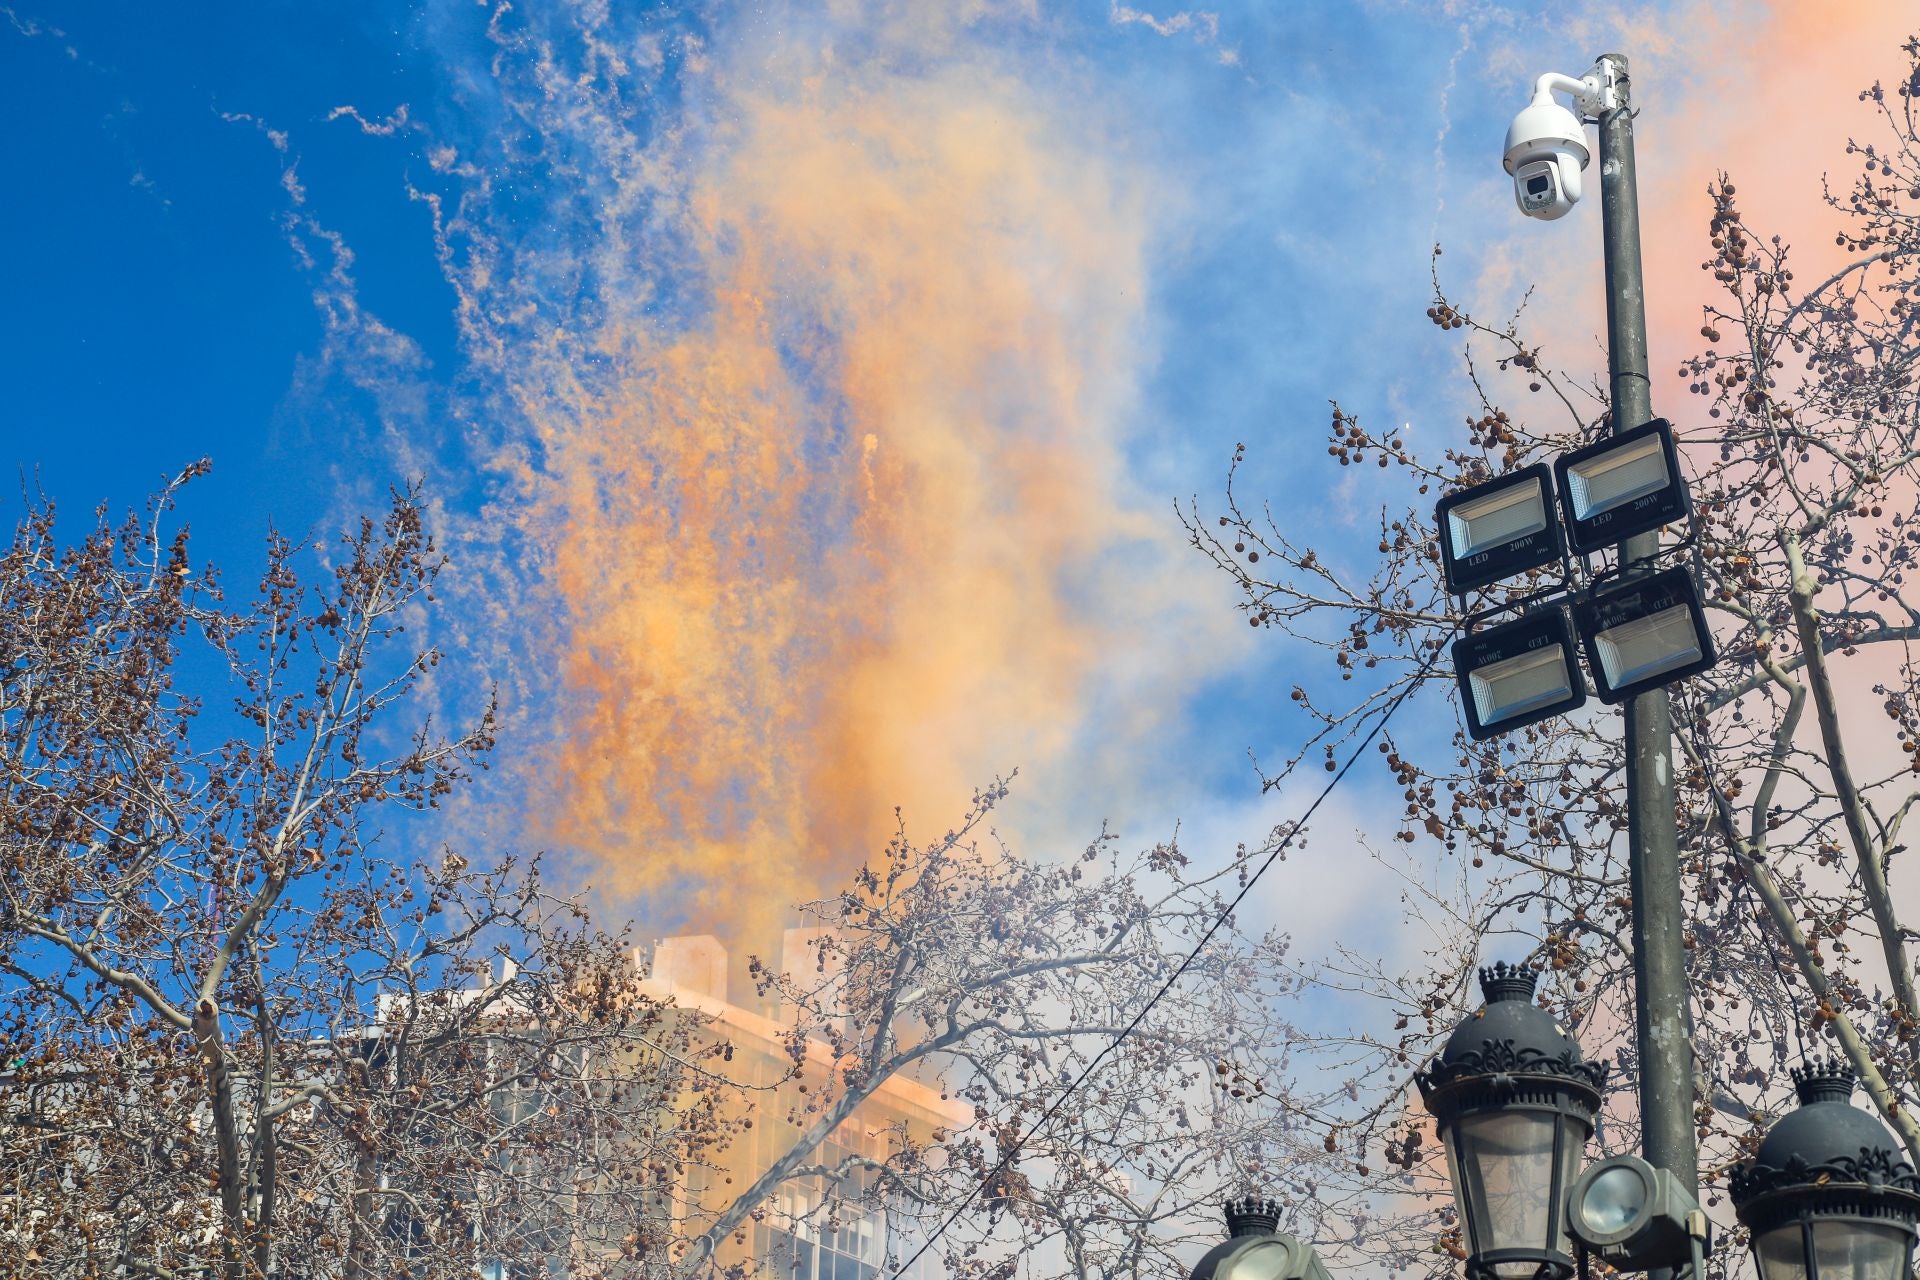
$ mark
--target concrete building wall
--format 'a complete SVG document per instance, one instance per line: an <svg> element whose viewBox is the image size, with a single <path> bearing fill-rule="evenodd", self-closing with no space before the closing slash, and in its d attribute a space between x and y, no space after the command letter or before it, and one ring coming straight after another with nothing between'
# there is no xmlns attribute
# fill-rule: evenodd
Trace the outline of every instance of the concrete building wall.
<svg viewBox="0 0 1920 1280"><path fill-rule="evenodd" d="M663 939L655 947L649 976L656 982L678 991L693 993L723 1002L728 1000L727 952L716 937L704 934Z"/></svg>
<svg viewBox="0 0 1920 1280"><path fill-rule="evenodd" d="M799 1139L820 1082L834 1067L825 1044L810 1043L802 1076L816 1091L812 1096L800 1091L801 1081L780 1082L792 1064L784 1038L793 1021L791 1007L768 1016L725 999L727 952L712 935L665 939L657 944L643 990L658 998L668 998L703 1019L701 1034L734 1046L724 1070L751 1087L755 1122L721 1158L718 1170L690 1170L679 1195L715 1209L733 1189L749 1184ZM739 1243L730 1240L719 1253L722 1263L745 1263L758 1280L874 1280L883 1273L886 1246L901 1247L884 1209L848 1216L831 1228L810 1212L831 1194L822 1178L796 1179L781 1189ZM922 1082L903 1076L890 1080L833 1131L810 1163L837 1164L853 1154L882 1161L901 1136L924 1145L935 1129L957 1130L971 1120L971 1109ZM821 970L816 940L824 928L787 929L782 940L781 965L808 986L834 986L836 957L828 957L829 972ZM930 1258L920 1261L907 1280L937 1280L942 1271Z"/></svg>

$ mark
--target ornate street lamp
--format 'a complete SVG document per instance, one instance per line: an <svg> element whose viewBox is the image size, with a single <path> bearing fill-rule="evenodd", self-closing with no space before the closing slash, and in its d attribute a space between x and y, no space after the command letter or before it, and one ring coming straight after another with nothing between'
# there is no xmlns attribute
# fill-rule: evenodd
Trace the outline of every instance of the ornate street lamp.
<svg viewBox="0 0 1920 1280"><path fill-rule="evenodd" d="M1887 1128L1876 1117L1849 1104L1856 1078L1849 1064L1829 1059L1792 1072L1800 1106L1773 1125L1751 1162L1734 1169L1729 1187L1739 1221L1749 1229L1760 1280L1908 1280L1920 1209L1920 1178Z"/></svg>
<svg viewBox="0 0 1920 1280"><path fill-rule="evenodd" d="M1566 1198L1600 1103L1606 1064L1586 1062L1568 1030L1531 1002L1539 974L1532 968L1498 963L1479 972L1486 1005L1455 1029L1440 1055L1416 1077L1427 1109L1434 1115L1447 1154L1459 1217L1466 1235L1468 1280L1566 1280L1574 1271L1566 1218Z"/></svg>
<svg viewBox="0 0 1920 1280"><path fill-rule="evenodd" d="M1331 1280L1331 1276L1310 1244L1276 1230L1281 1207L1272 1201L1249 1197L1243 1200L1227 1200L1225 1214L1230 1238L1216 1246L1203 1257L1190 1274L1190 1280Z"/></svg>

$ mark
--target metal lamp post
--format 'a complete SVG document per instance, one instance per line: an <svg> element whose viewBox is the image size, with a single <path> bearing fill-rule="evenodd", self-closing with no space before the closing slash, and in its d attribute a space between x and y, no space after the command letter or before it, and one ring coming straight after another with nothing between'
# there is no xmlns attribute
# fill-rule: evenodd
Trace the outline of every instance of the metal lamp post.
<svg viewBox="0 0 1920 1280"><path fill-rule="evenodd" d="M1856 1078L1850 1066L1835 1059L1793 1071L1800 1106L1773 1125L1751 1162L1734 1169L1729 1187L1739 1221L1749 1229L1759 1280L1908 1280L1912 1273L1912 1256L1920 1214L1920 1179L1892 1135L1876 1117L1849 1104Z"/></svg>
<svg viewBox="0 0 1920 1280"><path fill-rule="evenodd" d="M1603 701L1624 703L1630 898L1642 1149L1648 1166L1670 1175L1661 1202L1692 1202L1697 1191L1693 1066L1672 754L1672 722L1665 684L1713 663L1713 646L1690 581L1627 571L1649 564L1660 552L1659 526L1689 510L1669 429L1652 413L1628 59L1610 52L1580 78L1549 73L1536 81L1534 99L1508 130L1506 162L1521 210L1535 218L1557 219L1581 196L1581 172L1596 152L1586 144L1585 119L1597 124L1605 272L1612 439L1562 457L1554 475L1567 507L1570 542L1582 554L1617 541L1616 587L1587 593L1576 616ZM1462 689L1484 703L1469 710L1469 727L1478 740L1585 701L1567 650L1564 626L1525 619L1455 644ZM1552 523L1551 500L1535 478L1537 519L1519 520L1498 492L1457 497L1436 514L1444 536L1460 543L1443 563L1450 591L1490 573L1554 559L1545 533L1520 536ZM1579 114L1557 106L1554 93L1570 94Z"/></svg>
<svg viewBox="0 0 1920 1280"><path fill-rule="evenodd" d="M1225 1202L1225 1216L1230 1237L1205 1254L1190 1274L1190 1280L1331 1280L1331 1276L1310 1244L1277 1230L1280 1206L1272 1201L1251 1197Z"/></svg>
<svg viewBox="0 0 1920 1280"><path fill-rule="evenodd" d="M1467 1236L1467 1280L1566 1280L1575 1270L1568 1237L1567 1192L1579 1168L1600 1102L1606 1064L1587 1062L1569 1031L1533 1003L1537 970L1500 963L1479 972L1486 1005L1455 1028L1441 1054L1416 1077L1427 1109L1434 1115L1447 1154L1459 1217Z"/></svg>
<svg viewBox="0 0 1920 1280"><path fill-rule="evenodd" d="M1619 700L1625 702L1626 773L1636 1017L1643 1153L1651 1165L1667 1169L1690 1196L1697 1186L1697 1155L1693 1122L1692 1037L1687 1015L1684 928L1672 762L1672 723L1665 683L1628 682ZM1613 444L1631 452L1652 413L1629 65L1624 54L1607 53L1581 78L1548 74L1537 81L1534 100L1509 129L1507 159L1521 209L1532 217L1558 218L1580 194L1578 174L1590 155L1580 118L1552 105L1552 92L1570 93L1580 114L1597 123ZM1600 543L1625 533L1618 548L1621 567L1645 561L1659 553L1658 527L1621 518L1646 500L1592 512L1573 491L1575 526ZM1528 178L1544 167L1573 182L1564 192L1549 183L1541 204L1530 200ZM1654 457L1620 455L1629 464L1613 473L1616 481L1654 465ZM1669 468L1678 464L1670 449L1664 455ZM1576 470L1585 453L1567 459Z"/></svg>
<svg viewBox="0 0 1920 1280"><path fill-rule="evenodd" d="M1672 722L1666 688L1657 686L1627 700L1625 708L1632 943L1635 961L1636 1013L1643 1154L1652 1165L1669 1170L1691 1196L1698 1184L1693 1114L1692 1035L1688 1015L1682 898L1672 762ZM1623 434L1652 417L1628 58L1606 53L1595 66L1607 94L1598 122L1611 405L1614 433ZM1629 539L1620 549L1623 564L1650 556L1658 549L1658 534L1650 531Z"/></svg>

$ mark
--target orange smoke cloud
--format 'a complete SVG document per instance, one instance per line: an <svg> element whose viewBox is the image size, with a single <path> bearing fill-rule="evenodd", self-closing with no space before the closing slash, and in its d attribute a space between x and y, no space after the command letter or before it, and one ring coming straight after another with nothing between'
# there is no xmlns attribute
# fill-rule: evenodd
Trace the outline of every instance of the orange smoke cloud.
<svg viewBox="0 0 1920 1280"><path fill-rule="evenodd" d="M1701 349L1701 305L1717 297L1717 285L1699 264L1711 255L1706 243L1711 206L1704 189L1716 171L1726 171L1738 188L1738 206L1751 224L1791 245L1795 273L1804 286L1824 277L1844 261L1833 239L1840 217L1822 201L1821 175L1833 174L1842 190L1857 171L1845 151L1848 138L1875 139L1885 127L1856 96L1876 79L1899 74L1903 64L1899 47L1916 27L1916 14L1903 6L1883 3L1799 4L1782 1L1767 10L1716 21L1708 10L1690 9L1675 27L1688 35L1683 45L1673 32L1653 39L1658 52L1635 65L1637 81L1643 64L1649 76L1639 94L1649 111L1640 124L1643 236L1648 282L1650 346L1657 388L1682 358Z"/></svg>
<svg viewBox="0 0 1920 1280"><path fill-rule="evenodd" d="M723 126L680 171L647 179L690 237L699 266L696 320L668 332L618 306L600 332L556 338L560 361L533 362L515 387L542 454L525 523L553 552L551 582L567 615L557 667L570 707L540 804L539 835L598 857L616 894L672 897L706 926L763 932L788 905L836 884L890 833L897 804L929 835L950 823L990 774L1059 757L1082 726L1089 673L1115 658L1100 559L1119 543L1167 540L1170 520L1126 498L1114 442L1132 382L1149 212L1119 175L1093 160L1019 87L974 68L914 76L840 75L828 62L736 90L723 69L711 74Z"/></svg>

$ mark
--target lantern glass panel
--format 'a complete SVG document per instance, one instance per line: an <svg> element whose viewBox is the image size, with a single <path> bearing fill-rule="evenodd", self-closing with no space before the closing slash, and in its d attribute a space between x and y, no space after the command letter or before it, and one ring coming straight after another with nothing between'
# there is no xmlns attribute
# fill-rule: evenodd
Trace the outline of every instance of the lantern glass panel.
<svg viewBox="0 0 1920 1280"><path fill-rule="evenodd" d="M1288 1275L1292 1260L1292 1252L1283 1244L1270 1243L1256 1245L1232 1258L1223 1271L1216 1274L1216 1280L1281 1280Z"/></svg>
<svg viewBox="0 0 1920 1280"><path fill-rule="evenodd" d="M1700 660L1702 653L1690 610L1684 603L1597 633L1595 644L1609 685L1615 688L1648 679L1663 672L1683 667Z"/></svg>
<svg viewBox="0 0 1920 1280"><path fill-rule="evenodd" d="M1837 1218L1814 1221L1812 1227L1816 1280L1901 1280L1911 1238L1905 1230L1892 1225Z"/></svg>
<svg viewBox="0 0 1920 1280"><path fill-rule="evenodd" d="M1480 1224L1469 1212L1467 1185L1463 1178L1452 1126L1443 1126L1441 1130L1442 1145L1447 1158L1449 1183L1454 1193L1456 1220L1465 1234L1469 1253L1478 1251L1482 1246L1478 1239Z"/></svg>
<svg viewBox="0 0 1920 1280"><path fill-rule="evenodd" d="M1475 1239L1477 1252L1510 1249L1561 1249L1561 1240L1549 1238L1555 1185L1562 1180L1554 1166L1556 1121L1554 1113L1528 1110L1482 1112L1462 1117L1457 1124L1461 1144L1460 1163L1467 1166L1480 1222L1485 1224L1485 1238ZM1494 1264L1492 1274L1514 1280L1529 1280L1540 1270L1537 1262L1518 1260Z"/></svg>
<svg viewBox="0 0 1920 1280"><path fill-rule="evenodd" d="M1552 1189L1554 1194L1560 1197L1556 1219L1559 1235L1549 1242L1551 1248L1570 1253L1574 1247L1567 1220L1565 1196L1578 1176L1584 1163L1585 1141L1581 1127L1574 1122L1564 1118L1557 1118L1555 1122L1563 1133L1560 1155L1560 1168Z"/></svg>
<svg viewBox="0 0 1920 1280"><path fill-rule="evenodd" d="M1802 1226L1796 1221L1776 1228L1758 1237L1753 1245L1760 1280L1807 1280Z"/></svg>
<svg viewBox="0 0 1920 1280"><path fill-rule="evenodd" d="M1449 533L1455 558L1463 559L1545 529L1549 520L1541 486L1536 483L1522 483L1502 488L1486 497L1454 506L1448 512Z"/></svg>

